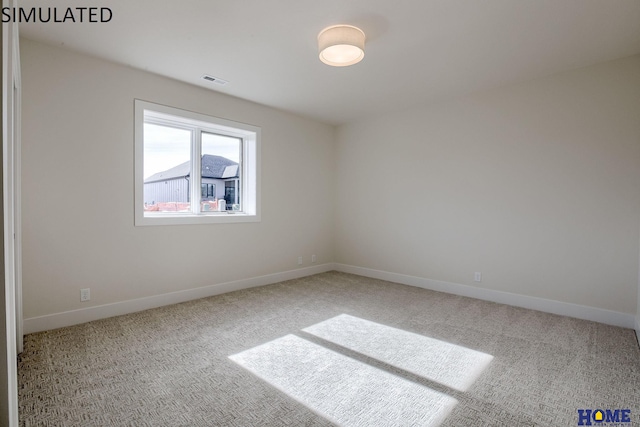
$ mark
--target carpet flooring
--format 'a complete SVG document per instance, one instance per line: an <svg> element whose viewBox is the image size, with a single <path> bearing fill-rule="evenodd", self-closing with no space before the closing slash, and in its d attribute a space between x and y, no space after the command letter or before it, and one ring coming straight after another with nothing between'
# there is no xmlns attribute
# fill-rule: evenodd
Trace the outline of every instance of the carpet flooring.
<svg viewBox="0 0 640 427"><path fill-rule="evenodd" d="M506 426L578 426L578 409L630 409L631 423L592 423L596 425L640 426L640 351L632 330L421 289L342 273L332 272L25 336L25 351L18 357L20 426L329 426L333 425Z"/></svg>

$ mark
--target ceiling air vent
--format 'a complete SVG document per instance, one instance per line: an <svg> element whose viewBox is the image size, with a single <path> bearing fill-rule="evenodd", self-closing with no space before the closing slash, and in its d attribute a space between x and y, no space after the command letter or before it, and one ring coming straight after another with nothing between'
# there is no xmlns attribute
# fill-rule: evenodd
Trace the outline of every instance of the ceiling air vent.
<svg viewBox="0 0 640 427"><path fill-rule="evenodd" d="M203 75L202 78L203 79L207 81L211 82L215 84L222 85L226 85L228 82L222 79L209 75Z"/></svg>

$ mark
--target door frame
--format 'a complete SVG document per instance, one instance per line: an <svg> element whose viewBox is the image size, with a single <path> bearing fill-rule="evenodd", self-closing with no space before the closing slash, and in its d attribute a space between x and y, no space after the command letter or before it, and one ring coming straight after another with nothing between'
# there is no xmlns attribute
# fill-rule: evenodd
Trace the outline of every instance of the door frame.
<svg viewBox="0 0 640 427"><path fill-rule="evenodd" d="M7 390L8 419L10 427L18 424L17 355L23 346L23 321L22 308L21 269L20 188L20 105L21 91L18 24L12 22L2 23L2 130L3 134L2 149L3 234L4 262L4 295L6 324ZM2 0L3 7L15 7L16 0Z"/></svg>

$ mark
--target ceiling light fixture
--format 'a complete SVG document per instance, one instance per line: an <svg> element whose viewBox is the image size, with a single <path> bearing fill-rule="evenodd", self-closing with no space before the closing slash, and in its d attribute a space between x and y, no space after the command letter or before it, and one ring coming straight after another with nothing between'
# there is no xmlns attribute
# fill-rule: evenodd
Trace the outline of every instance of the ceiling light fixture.
<svg viewBox="0 0 640 427"><path fill-rule="evenodd" d="M361 61L364 56L365 35L363 31L356 27L348 25L335 25L325 28L318 35L319 58L323 63L333 66L347 66L355 64Z"/></svg>

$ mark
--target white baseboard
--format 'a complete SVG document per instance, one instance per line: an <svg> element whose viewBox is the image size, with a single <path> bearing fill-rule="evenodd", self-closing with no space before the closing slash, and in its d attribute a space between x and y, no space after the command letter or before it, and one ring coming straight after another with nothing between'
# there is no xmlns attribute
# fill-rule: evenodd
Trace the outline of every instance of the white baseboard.
<svg viewBox="0 0 640 427"><path fill-rule="evenodd" d="M342 264L335 264L335 270L343 272L437 291L525 308L607 324L621 327L633 329L635 324L636 332L640 335L640 324L637 324L635 315L592 307L528 296L458 284L395 273Z"/></svg>
<svg viewBox="0 0 640 427"><path fill-rule="evenodd" d="M243 289L267 285L287 280L295 279L334 270L334 263L328 263L320 265L235 281L148 297L96 306L48 315L24 319L24 333L26 334L59 328L84 323L91 321L145 310L207 297Z"/></svg>
<svg viewBox="0 0 640 427"><path fill-rule="evenodd" d="M327 263L320 265L235 281L154 296L91 307L48 315L24 319L24 333L26 334L59 328L101 319L212 296L243 289L267 285L287 280L295 279L334 270L447 293L505 304L617 326L634 329L640 342L640 316L591 307L505 292L486 289L401 274L342 264Z"/></svg>

